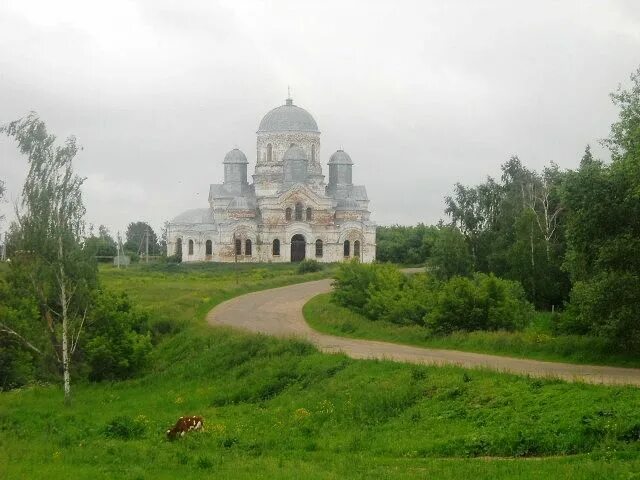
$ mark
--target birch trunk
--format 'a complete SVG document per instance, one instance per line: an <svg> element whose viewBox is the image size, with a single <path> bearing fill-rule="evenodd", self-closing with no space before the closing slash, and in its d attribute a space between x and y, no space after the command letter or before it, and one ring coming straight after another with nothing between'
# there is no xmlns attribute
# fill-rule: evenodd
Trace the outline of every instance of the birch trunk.
<svg viewBox="0 0 640 480"><path fill-rule="evenodd" d="M60 264L59 273L60 300L62 308L62 359L63 371L64 393L64 400L66 404L70 403L70 357L68 337L68 332L69 328L68 321L68 304L65 283L64 268L62 263L63 255L63 250L62 237L58 236L58 251Z"/></svg>

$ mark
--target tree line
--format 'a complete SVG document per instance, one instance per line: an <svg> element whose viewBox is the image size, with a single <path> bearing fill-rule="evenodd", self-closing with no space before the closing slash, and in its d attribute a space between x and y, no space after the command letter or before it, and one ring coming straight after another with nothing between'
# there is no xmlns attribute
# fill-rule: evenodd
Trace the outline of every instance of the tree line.
<svg viewBox="0 0 640 480"><path fill-rule="evenodd" d="M419 225L411 227L397 226L378 228L378 260L407 264L425 263L436 277L468 276L481 272L520 282L528 298L538 309L563 308L567 311L559 328L569 333L600 335L611 339L619 348L640 352L640 196L640 68L631 75L630 89L619 88L611 97L619 112L618 120L612 125L610 136L602 142L611 152L611 162L595 159L588 145L576 169L562 170L552 162L540 172L527 168L516 155L502 165L500 179L489 178L475 187L456 183L452 193L445 198L445 213L448 219L434 226Z"/></svg>

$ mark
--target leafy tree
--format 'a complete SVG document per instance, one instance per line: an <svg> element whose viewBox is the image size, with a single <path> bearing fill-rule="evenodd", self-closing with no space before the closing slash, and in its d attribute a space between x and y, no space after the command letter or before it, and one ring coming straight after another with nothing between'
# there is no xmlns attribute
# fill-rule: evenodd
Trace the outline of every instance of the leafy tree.
<svg viewBox="0 0 640 480"><path fill-rule="evenodd" d="M148 358L151 348L151 339L148 322L148 314L140 309L135 308L124 293L118 295L102 291L95 294L94 305L87 320L86 342L82 345L89 367L89 378L93 380L117 380L131 377L147 364Z"/></svg>
<svg viewBox="0 0 640 480"><path fill-rule="evenodd" d="M398 226L400 225L378 227L376 241L377 259L382 262L389 262L401 264L420 264L425 262L430 255L430 251L435 227L429 226L420 223L415 226Z"/></svg>
<svg viewBox="0 0 640 480"><path fill-rule="evenodd" d="M619 348L640 352L640 318L637 313L640 308L640 201L640 67L631 77L631 88L627 90L620 89L610 97L620 109L618 122L613 123L610 136L605 142L612 152L612 162L609 166L595 159L587 149L578 170L570 173L563 189L563 200L568 211L567 234L568 246L565 265L574 283L569 311L572 325L584 331L601 335L615 342Z"/></svg>
<svg viewBox="0 0 640 480"><path fill-rule="evenodd" d="M430 266L437 277L441 279L448 279L454 276L463 276L470 275L473 270L473 259L467 242L464 236L456 226L444 226L439 229L433 245Z"/></svg>
<svg viewBox="0 0 640 480"><path fill-rule="evenodd" d="M83 217L85 212L81 192L82 179L73 173L72 162L79 149L75 137L70 137L61 145L56 145L56 138L47 132L44 122L33 112L25 117L0 128L0 132L14 138L21 152L27 156L29 169L22 193L21 209L18 213L12 239L15 243L17 251L13 256L11 281L12 286L19 289L23 285L28 285L38 305L39 314L50 341L52 353L63 370L65 401L70 401L71 386L71 360L81 334L92 291L97 283L96 264L82 248L81 239L84 227ZM7 328L19 334L14 328Z"/></svg>
<svg viewBox="0 0 640 480"><path fill-rule="evenodd" d="M4 198L6 190L5 183L4 181L0 179L0 202L2 202ZM0 225L4 219L4 215L0 215Z"/></svg>
<svg viewBox="0 0 640 480"><path fill-rule="evenodd" d="M110 234L108 230L104 225L100 225L99 227L97 236L93 235L89 236L85 241L84 247L94 255L101 262L111 262L111 257L117 256L117 246L116 242Z"/></svg>
<svg viewBox="0 0 640 480"><path fill-rule="evenodd" d="M144 254L146 251L146 239L148 233L149 251L149 255L158 255L160 252L157 237L154 231L148 223L140 221L129 223L126 232L126 241L123 248L127 251L138 254Z"/></svg>

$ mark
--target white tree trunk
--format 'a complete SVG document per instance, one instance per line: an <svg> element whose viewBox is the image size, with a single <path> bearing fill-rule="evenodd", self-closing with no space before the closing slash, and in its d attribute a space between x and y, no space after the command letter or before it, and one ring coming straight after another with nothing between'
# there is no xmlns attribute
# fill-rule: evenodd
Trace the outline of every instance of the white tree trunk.
<svg viewBox="0 0 640 480"><path fill-rule="evenodd" d="M62 237L58 236L58 251L60 264L59 273L60 300L62 308L62 358L63 370L64 392L64 399L65 403L70 403L70 356L68 336L69 325L68 324L68 303L65 283L64 268L62 263L63 259L63 250Z"/></svg>

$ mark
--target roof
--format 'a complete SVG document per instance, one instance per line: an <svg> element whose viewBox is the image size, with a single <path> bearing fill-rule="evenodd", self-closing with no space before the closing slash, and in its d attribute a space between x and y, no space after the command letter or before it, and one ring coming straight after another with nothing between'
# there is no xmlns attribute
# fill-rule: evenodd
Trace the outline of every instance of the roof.
<svg viewBox="0 0 640 480"><path fill-rule="evenodd" d="M342 199L338 200L336 210L341 211L348 210L346 211L357 210L361 210L361 209L357 201L351 198L344 198L346 199Z"/></svg>
<svg viewBox="0 0 640 480"><path fill-rule="evenodd" d="M201 208L199 209L191 209L183 212L174 218L171 222L173 224L193 224L197 223L200 224L204 223L213 224L214 222L214 218L212 210L208 208Z"/></svg>
<svg viewBox="0 0 640 480"><path fill-rule="evenodd" d="M228 205L228 210L253 210L256 208L253 200L246 197L241 196L237 196L232 199Z"/></svg>
<svg viewBox="0 0 640 480"><path fill-rule="evenodd" d="M247 158L243 152L237 148L235 148L228 152L225 156L223 163L228 164L233 163L244 164L248 164Z"/></svg>
<svg viewBox="0 0 640 480"><path fill-rule="evenodd" d="M347 153L340 149L331 155L328 164L340 164L353 165L353 162L350 157Z"/></svg>
<svg viewBox="0 0 640 480"><path fill-rule="evenodd" d="M315 132L319 133L318 127L316 122L310 113L304 109L294 105L292 99L287 99L286 104L273 109L265 115L259 125L258 132L302 131L303 132Z"/></svg>
<svg viewBox="0 0 640 480"><path fill-rule="evenodd" d="M307 155L301 147L296 145L293 145L287 149L283 156L283 161L292 160L307 160Z"/></svg>

